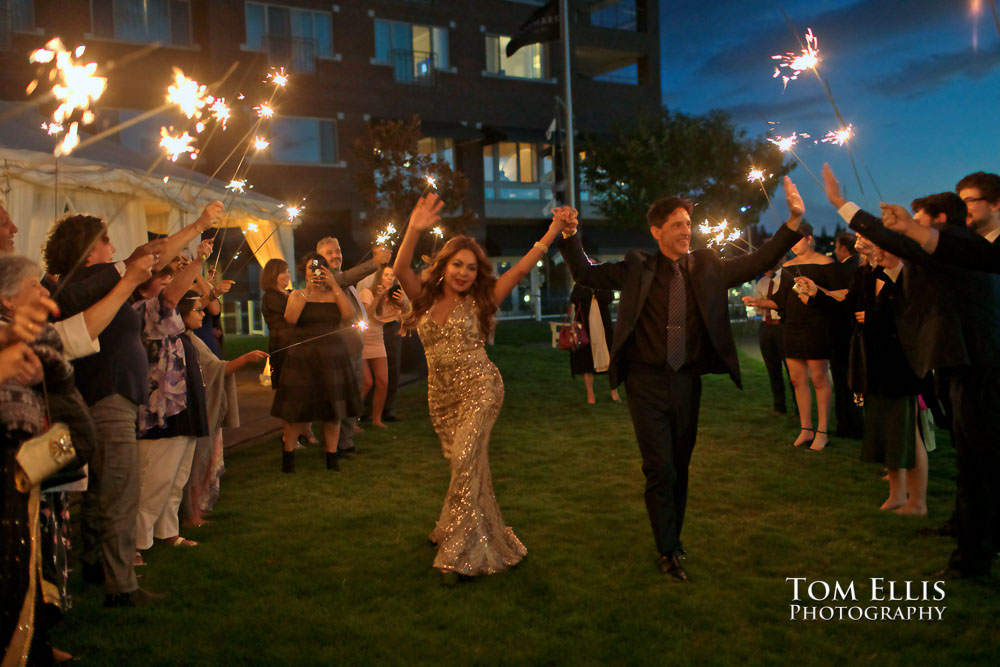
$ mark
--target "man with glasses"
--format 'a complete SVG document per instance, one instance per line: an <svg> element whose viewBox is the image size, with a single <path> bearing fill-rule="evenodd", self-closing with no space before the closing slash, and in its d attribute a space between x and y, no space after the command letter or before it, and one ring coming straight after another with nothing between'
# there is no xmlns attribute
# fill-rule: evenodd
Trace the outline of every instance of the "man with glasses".
<svg viewBox="0 0 1000 667"><path fill-rule="evenodd" d="M961 199L965 202L968 210L966 223L969 228L993 244L997 245L997 239L1000 235L1000 175L980 171L968 175L961 179L956 186L956 191Z"/></svg>

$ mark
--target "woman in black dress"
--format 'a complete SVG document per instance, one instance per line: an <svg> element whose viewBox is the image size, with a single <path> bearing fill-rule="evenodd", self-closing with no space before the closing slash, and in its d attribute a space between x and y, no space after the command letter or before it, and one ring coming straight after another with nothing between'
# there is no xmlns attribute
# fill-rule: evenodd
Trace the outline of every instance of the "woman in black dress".
<svg viewBox="0 0 1000 667"><path fill-rule="evenodd" d="M832 385L829 373L829 364L831 345L829 316L825 308L798 292L799 278L808 278L821 288L829 288L831 284L828 274L832 259L815 251L812 226L803 221L798 229L804 237L791 249L795 256L781 267L783 272L780 286L773 299L752 299L750 305L781 310L784 324L784 346L786 361L793 386L800 419L800 432L793 444L797 446L811 442L810 450L821 451L828 443L828 421L832 397ZM813 429L809 383L810 379L815 390L817 406L817 428Z"/></svg>
<svg viewBox="0 0 1000 667"><path fill-rule="evenodd" d="M322 421L327 469L340 470L337 445L341 420L359 416L362 410L358 380L354 372L350 354L341 337L327 334L355 325L354 307L336 282L324 258L316 253L310 253L303 258L302 275L307 276L305 289L292 292L288 299L284 314L285 321L292 325L288 347L284 353L271 413L285 422L283 430L283 472L294 472L294 447L298 434L312 421Z"/></svg>
<svg viewBox="0 0 1000 667"><path fill-rule="evenodd" d="M570 297L569 317L572 322L576 317L581 321L588 337L589 344L580 349L570 352L571 373L574 377L582 373L587 393L587 403L592 404L597 403L594 391L594 375L607 373L610 361L609 346L613 330L608 306L614 299L614 292L610 290L596 290L575 284ZM613 388L610 393L613 401L620 402L617 390ZM597 312L593 307L595 303L597 307Z"/></svg>

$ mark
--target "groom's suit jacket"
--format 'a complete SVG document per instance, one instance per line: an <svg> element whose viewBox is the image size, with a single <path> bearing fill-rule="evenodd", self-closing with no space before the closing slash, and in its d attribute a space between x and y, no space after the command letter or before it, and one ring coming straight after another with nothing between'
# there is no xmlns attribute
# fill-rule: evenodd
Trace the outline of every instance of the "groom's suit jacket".
<svg viewBox="0 0 1000 667"><path fill-rule="evenodd" d="M722 259L715 251L707 249L696 250L687 254L687 273L697 306L708 331L708 373L728 373L738 387L742 387L736 348L730 324L727 290L750 280L776 265L788 250L802 237L783 224L774 237L755 252L732 259ZM591 265L585 255L579 233L560 241L560 249L575 282L591 288L621 290L618 315L611 348L610 383L613 388L622 382L627 371L624 347L632 334L647 297L656 269L657 255L635 250L628 251L623 261L603 264Z"/></svg>

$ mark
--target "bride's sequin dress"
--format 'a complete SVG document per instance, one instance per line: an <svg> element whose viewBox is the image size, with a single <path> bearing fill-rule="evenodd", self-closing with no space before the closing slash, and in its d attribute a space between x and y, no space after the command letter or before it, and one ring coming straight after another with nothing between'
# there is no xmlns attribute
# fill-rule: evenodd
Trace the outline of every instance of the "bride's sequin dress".
<svg viewBox="0 0 1000 667"><path fill-rule="evenodd" d="M417 330L424 347L428 364L428 400L431 419L442 445L443 455L450 461L451 479L440 517L429 539L439 546L433 566L438 569L472 576L499 572L517 564L526 554L526 549L511 529L505 525L495 497L488 459L489 436L502 406L505 389L499 371L486 355L474 299L467 296L453 311L442 327L427 312L419 322Z"/></svg>

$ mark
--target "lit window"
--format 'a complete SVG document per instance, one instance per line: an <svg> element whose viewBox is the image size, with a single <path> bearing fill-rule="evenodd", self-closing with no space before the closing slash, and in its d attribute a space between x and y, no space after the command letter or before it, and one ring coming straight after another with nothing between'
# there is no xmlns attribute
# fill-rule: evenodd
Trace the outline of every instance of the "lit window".
<svg viewBox="0 0 1000 667"><path fill-rule="evenodd" d="M337 164L336 122L332 120L283 116L274 118L268 137L271 143L266 149L258 154L258 159L276 163L317 164Z"/></svg>
<svg viewBox="0 0 1000 667"><path fill-rule="evenodd" d="M157 41L173 45L186 46L191 44L191 21L189 0L91 0L92 32L99 37L134 42L151 43Z"/></svg>
<svg viewBox="0 0 1000 667"><path fill-rule="evenodd" d="M426 137L419 140L417 146L418 153L432 155L439 161L447 163L453 170L455 166L454 155L454 140L450 138L444 138Z"/></svg>
<svg viewBox="0 0 1000 667"><path fill-rule="evenodd" d="M549 197L550 187L542 183L551 172L551 159L541 156L548 151L548 146L534 143L500 142L493 145L484 146L483 153L485 195L487 199L541 199Z"/></svg>
<svg viewBox="0 0 1000 667"><path fill-rule="evenodd" d="M511 77L535 79L547 78L547 47L543 44L534 44L523 46L510 57L506 56L506 48L510 40L509 36L486 35L486 71L492 74Z"/></svg>
<svg viewBox="0 0 1000 667"><path fill-rule="evenodd" d="M245 6L246 48L267 51L271 64L285 66L294 71L308 73L315 72L315 62L318 57L332 57L332 15L328 12L299 9L253 2L247 2Z"/></svg>
<svg viewBox="0 0 1000 667"><path fill-rule="evenodd" d="M395 80L405 83L433 83L435 69L449 69L448 40L448 32L446 28L378 19L374 20L375 43L375 62L394 65Z"/></svg>

